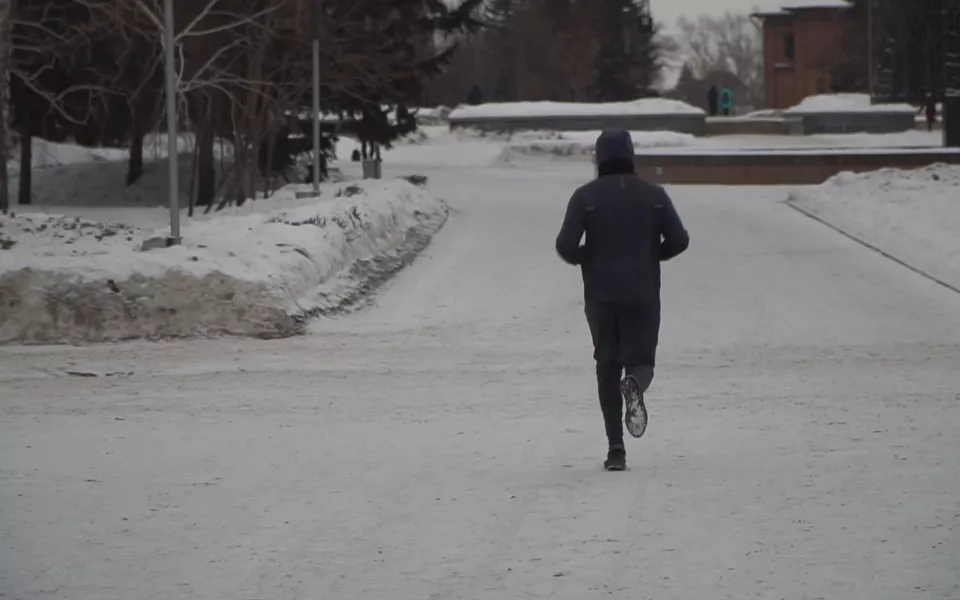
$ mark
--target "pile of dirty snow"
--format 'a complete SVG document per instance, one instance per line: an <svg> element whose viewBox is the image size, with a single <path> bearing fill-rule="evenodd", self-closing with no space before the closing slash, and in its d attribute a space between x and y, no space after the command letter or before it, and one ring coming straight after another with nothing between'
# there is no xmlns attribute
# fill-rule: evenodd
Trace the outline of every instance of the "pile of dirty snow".
<svg viewBox="0 0 960 600"><path fill-rule="evenodd" d="M794 206L827 222L841 230L954 287L960 288L960 166L936 165L912 171L888 169L863 174L841 173L819 186L794 191L788 199Z"/></svg>
<svg viewBox="0 0 960 600"><path fill-rule="evenodd" d="M183 245L143 252L139 250L144 240L164 233L134 227L45 214L15 214L0 218L0 342L94 342L126 339L207 336L227 334L264 337L287 336L301 332L306 318L347 310L367 298L379 283L411 261L446 221L446 204L404 180L327 185L319 198L294 199L299 186L284 188L270 200L251 202L226 214L190 220L182 225Z"/></svg>
<svg viewBox="0 0 960 600"><path fill-rule="evenodd" d="M816 113L887 112L899 113L904 112L912 114L916 112L915 108L908 104L899 103L895 104L872 104L869 94L839 93L835 94L814 95L805 98L797 105L783 111L783 115Z"/></svg>
<svg viewBox="0 0 960 600"><path fill-rule="evenodd" d="M524 132L512 135L497 160L498 164L508 164L522 159L537 158L559 159L568 158L593 158L596 140L601 132L597 131L582 132ZM670 148L693 145L697 140L695 136L689 134L666 131L640 131L631 133L635 150L639 151L652 148Z"/></svg>

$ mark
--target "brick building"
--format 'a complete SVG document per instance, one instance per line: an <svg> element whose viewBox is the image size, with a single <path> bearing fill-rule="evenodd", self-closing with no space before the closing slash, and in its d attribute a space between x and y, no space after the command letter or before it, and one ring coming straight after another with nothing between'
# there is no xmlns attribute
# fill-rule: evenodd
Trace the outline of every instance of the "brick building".
<svg viewBox="0 0 960 600"><path fill-rule="evenodd" d="M831 92L832 83L829 69L832 58L840 53L841 41L846 25L847 8L843 0L808 0L802 6L799 1L783 6L780 10L758 13L752 15L762 21L766 107L783 109L796 105L807 96Z"/></svg>

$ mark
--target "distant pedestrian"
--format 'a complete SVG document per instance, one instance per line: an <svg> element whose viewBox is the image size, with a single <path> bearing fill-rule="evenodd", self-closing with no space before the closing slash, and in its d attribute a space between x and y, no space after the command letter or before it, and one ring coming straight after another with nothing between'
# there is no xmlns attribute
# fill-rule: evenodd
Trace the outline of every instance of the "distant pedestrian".
<svg viewBox="0 0 960 600"><path fill-rule="evenodd" d="M919 112L925 112L925 114L928 131L933 131L937 116L937 110L936 101L933 94L929 94L925 103L921 108Z"/></svg>
<svg viewBox="0 0 960 600"><path fill-rule="evenodd" d="M708 105L709 112L710 116L716 116L718 112L719 92L716 85L712 85L709 90L707 95Z"/></svg>
<svg viewBox="0 0 960 600"><path fill-rule="evenodd" d="M468 104L474 106L479 105L483 103L483 95L478 85L474 85L470 92L468 94L466 99Z"/></svg>
<svg viewBox="0 0 960 600"><path fill-rule="evenodd" d="M647 422L644 394L653 380L660 323L661 263L685 252L689 243L689 236L669 196L662 187L643 180L635 174L633 141L627 130L604 131L596 141L597 178L576 190L571 197L556 243L556 251L564 261L581 268L584 289L585 313L593 342L599 398L608 442L608 452L604 467L611 471L623 471L627 465L622 423L625 400L627 429L633 437L643 436Z"/></svg>
<svg viewBox="0 0 960 600"><path fill-rule="evenodd" d="M720 93L720 108L725 116L729 116L733 107L733 94L729 87L724 86Z"/></svg>

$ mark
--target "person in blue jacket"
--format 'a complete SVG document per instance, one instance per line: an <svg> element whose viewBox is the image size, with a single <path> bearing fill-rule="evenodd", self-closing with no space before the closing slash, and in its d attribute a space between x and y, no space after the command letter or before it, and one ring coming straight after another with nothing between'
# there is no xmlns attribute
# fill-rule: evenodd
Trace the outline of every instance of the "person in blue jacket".
<svg viewBox="0 0 960 600"><path fill-rule="evenodd" d="M720 106L723 113L726 117L730 115L733 107L733 94L729 87L724 86L720 93Z"/></svg>

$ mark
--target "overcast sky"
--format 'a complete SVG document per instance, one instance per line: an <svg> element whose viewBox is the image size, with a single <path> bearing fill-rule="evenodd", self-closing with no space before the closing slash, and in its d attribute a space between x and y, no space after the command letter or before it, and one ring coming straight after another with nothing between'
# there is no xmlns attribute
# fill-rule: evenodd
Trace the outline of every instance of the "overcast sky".
<svg viewBox="0 0 960 600"><path fill-rule="evenodd" d="M681 16L693 17L702 13L721 13L726 10L731 10L745 12L751 12L753 8L772 9L785 5L795 5L803 3L811 3L811 0L651 0L651 10L655 19L672 29L677 19Z"/></svg>

